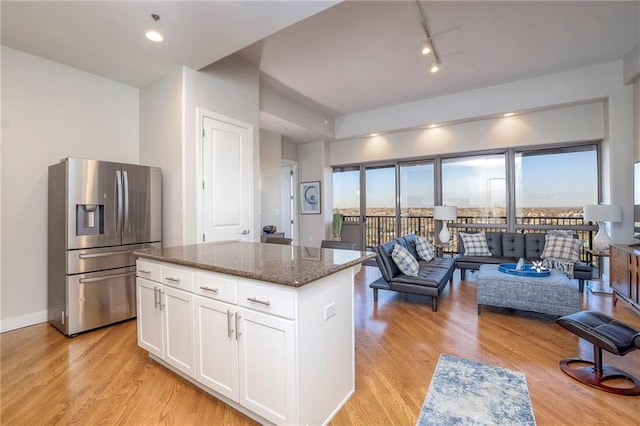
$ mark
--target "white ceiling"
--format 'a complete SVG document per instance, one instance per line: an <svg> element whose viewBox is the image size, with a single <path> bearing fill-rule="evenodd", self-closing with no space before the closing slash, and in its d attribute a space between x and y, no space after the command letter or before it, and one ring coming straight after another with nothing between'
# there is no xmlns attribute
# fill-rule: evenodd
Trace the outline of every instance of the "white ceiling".
<svg viewBox="0 0 640 426"><path fill-rule="evenodd" d="M143 87L175 67L182 65L198 70L236 51L261 69L267 79L287 88L287 94L328 116L339 116L404 102L463 91L620 59L640 41L640 1L573 1L567 2L519 1L421 2L442 64L438 74L429 74L430 60L417 52L424 37L413 1L347 1L331 7L335 3L303 1L218 1L63 2L53 1L35 2L2 0L2 44L137 87ZM300 127L263 113L265 126L294 140L312 136ZM165 33L166 41L153 45L142 37L144 30L154 27ZM154 26L150 13L158 13L162 19Z"/></svg>

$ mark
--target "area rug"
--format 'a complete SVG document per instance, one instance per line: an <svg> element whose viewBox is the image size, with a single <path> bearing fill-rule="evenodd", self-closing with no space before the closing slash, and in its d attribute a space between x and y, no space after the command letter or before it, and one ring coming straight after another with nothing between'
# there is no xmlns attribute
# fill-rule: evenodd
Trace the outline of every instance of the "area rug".
<svg viewBox="0 0 640 426"><path fill-rule="evenodd" d="M416 425L536 425L527 385L526 376L522 373L445 354L441 354L419 417Z"/></svg>

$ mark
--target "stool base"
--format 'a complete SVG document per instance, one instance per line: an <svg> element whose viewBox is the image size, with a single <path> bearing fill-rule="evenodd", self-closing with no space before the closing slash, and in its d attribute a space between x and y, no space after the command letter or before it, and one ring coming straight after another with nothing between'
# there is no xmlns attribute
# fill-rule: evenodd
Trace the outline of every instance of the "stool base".
<svg viewBox="0 0 640 426"><path fill-rule="evenodd" d="M582 383L595 388L608 392L620 395L631 396L636 396L640 395L640 381L634 377L628 374L623 371L609 365L603 365L601 373L597 371L597 367L593 362L576 358L564 358L560 363L560 367L565 374ZM635 386L626 388L624 387L615 387L606 385L605 382L614 379L624 379ZM571 365L577 363L588 365L572 368Z"/></svg>

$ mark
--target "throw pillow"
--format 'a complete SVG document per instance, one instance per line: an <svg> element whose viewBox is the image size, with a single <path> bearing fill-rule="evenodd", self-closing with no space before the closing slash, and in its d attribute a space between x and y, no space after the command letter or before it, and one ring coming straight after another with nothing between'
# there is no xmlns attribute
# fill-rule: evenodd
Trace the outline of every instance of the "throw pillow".
<svg viewBox="0 0 640 426"><path fill-rule="evenodd" d="M492 256L492 254L489 250L487 242L485 233L481 232L470 234L460 232L459 235L461 236L464 246L464 255L471 256Z"/></svg>
<svg viewBox="0 0 640 426"><path fill-rule="evenodd" d="M417 253L421 259L428 262L432 260L435 256L435 252L434 250L426 239L420 236L416 236L415 242L416 248Z"/></svg>
<svg viewBox="0 0 640 426"><path fill-rule="evenodd" d="M559 237L568 237L575 238L576 236L576 232L572 230L548 230L546 235L551 235Z"/></svg>
<svg viewBox="0 0 640 426"><path fill-rule="evenodd" d="M410 253L406 248L400 245L396 244L393 249L391 255L392 258L402 273L409 276L417 276L419 271L419 266L418 262Z"/></svg>
<svg viewBox="0 0 640 426"><path fill-rule="evenodd" d="M559 259L575 263L580 260L580 249L584 242L579 239L571 237L566 237L551 235L547 235L544 248L540 258L547 259L545 258Z"/></svg>

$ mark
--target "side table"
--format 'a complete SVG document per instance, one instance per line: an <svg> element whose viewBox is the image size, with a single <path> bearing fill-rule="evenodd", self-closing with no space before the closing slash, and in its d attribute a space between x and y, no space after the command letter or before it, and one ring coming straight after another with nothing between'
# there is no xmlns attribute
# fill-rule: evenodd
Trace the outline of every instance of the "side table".
<svg viewBox="0 0 640 426"><path fill-rule="evenodd" d="M604 281L602 277L602 263L603 258L609 257L609 250L605 250L601 251L597 250L588 249L584 250L588 253L590 253L593 258L597 258L598 276L598 280L589 280L587 285L591 292L595 294L599 294L612 295L613 291L609 284Z"/></svg>
<svg viewBox="0 0 640 426"><path fill-rule="evenodd" d="M443 249L447 248L452 247L452 242L450 241L446 243L439 243L434 241L432 245L436 248L436 256L439 257L443 257Z"/></svg>

